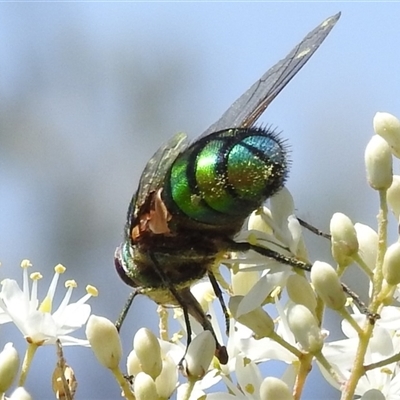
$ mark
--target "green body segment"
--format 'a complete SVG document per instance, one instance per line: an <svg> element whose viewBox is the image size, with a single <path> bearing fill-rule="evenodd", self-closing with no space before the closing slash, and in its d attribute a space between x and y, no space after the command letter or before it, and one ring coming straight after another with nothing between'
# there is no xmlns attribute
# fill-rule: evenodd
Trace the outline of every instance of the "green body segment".
<svg viewBox="0 0 400 400"><path fill-rule="evenodd" d="M196 142L176 159L169 171L163 191L163 198L169 210L206 225L217 226L243 223L244 219L268 197L274 194L283 186L287 173L287 153L284 146L275 133L267 129L257 128L239 128L220 131L203 138Z"/></svg>

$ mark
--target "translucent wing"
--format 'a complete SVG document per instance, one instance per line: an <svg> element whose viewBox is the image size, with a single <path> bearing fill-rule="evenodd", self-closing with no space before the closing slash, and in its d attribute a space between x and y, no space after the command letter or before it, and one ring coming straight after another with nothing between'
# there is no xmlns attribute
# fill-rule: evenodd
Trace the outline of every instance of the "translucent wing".
<svg viewBox="0 0 400 400"><path fill-rule="evenodd" d="M132 200L128 213L129 215L128 220L132 221L132 217L136 216L138 210L145 201L149 194L162 186L165 176L169 168L179 153L183 151L188 146L187 135L183 133L178 133L162 146L157 151L148 162L141 176L136 194Z"/></svg>
<svg viewBox="0 0 400 400"><path fill-rule="evenodd" d="M273 100L311 57L325 39L340 17L339 13L327 19L318 26L305 37L286 57L271 68L243 94L228 108L219 120L209 127L201 136L204 136L217 131L229 128L242 127L249 127L253 125Z"/></svg>
<svg viewBox="0 0 400 400"><path fill-rule="evenodd" d="M241 96L233 103L217 122L212 125L203 133L201 137L220 130L231 128L252 126L272 101L310 58L322 43L340 17L340 12L334 16L327 19L307 35L286 57L271 68ZM131 202L128 212L128 227L137 215L138 211L147 199L149 194L162 186L166 173L179 153L185 150L188 145L187 136L181 132L171 139L154 154L147 164L141 176L138 189Z"/></svg>

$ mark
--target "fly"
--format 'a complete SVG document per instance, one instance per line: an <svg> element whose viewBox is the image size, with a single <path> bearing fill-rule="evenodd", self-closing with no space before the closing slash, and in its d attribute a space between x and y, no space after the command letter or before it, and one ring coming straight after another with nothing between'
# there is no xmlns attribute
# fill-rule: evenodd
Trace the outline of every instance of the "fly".
<svg viewBox="0 0 400 400"><path fill-rule="evenodd" d="M283 187L288 173L289 162L284 142L272 129L256 127L255 123L268 106L318 49L340 17L340 13L327 19L307 35L287 56L272 67L228 108L218 121L213 124L193 143L189 145L186 134L179 133L173 137L157 151L147 164L141 176L137 190L130 203L124 234L124 241L115 251L115 266L122 280L135 289L129 301L137 294L145 294L158 304L182 307L184 313L189 343L191 338L189 314L214 335L217 345L216 355L222 363L227 363L228 357L225 347L219 344L209 319L189 289L193 283L208 276L227 316L219 286L213 272L221 259L229 252L254 250L261 254L292 266L309 270L310 266L293 258L289 258L267 248L247 243L235 242L234 238L250 213ZM125 308L117 324L119 329L129 307L130 302Z"/></svg>

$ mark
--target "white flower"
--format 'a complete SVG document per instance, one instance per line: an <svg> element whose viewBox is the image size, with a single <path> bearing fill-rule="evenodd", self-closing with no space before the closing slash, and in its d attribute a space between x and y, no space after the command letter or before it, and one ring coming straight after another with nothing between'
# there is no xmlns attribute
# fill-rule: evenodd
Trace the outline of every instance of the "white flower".
<svg viewBox="0 0 400 400"><path fill-rule="evenodd" d="M238 311L240 304L244 297L242 296L231 296L229 303L229 308L231 313L236 320L240 323L246 326L254 332L259 338L265 337L269 337L274 330L274 322L270 316L265 311L261 306L257 308L248 313L243 314L239 314Z"/></svg>
<svg viewBox="0 0 400 400"><path fill-rule="evenodd" d="M250 215L248 223L247 229L240 232L236 239L238 241L247 241L251 243L266 247L283 255L291 257L296 257L303 260L308 259L307 251L305 246L301 226L295 215L294 203L290 192L284 188L269 200L270 204L270 210L266 207L261 207ZM248 252L245 259L240 259L239 262L243 263L259 265L258 270L270 269L275 271L279 269L290 269L287 265L283 265L274 259L265 257L253 252Z"/></svg>
<svg viewBox="0 0 400 400"><path fill-rule="evenodd" d="M260 371L255 362L242 355L236 357L235 369L237 384L234 384L230 378L222 377L230 393L226 393L220 392L208 394L206 399L213 400L250 400L248 399L257 400L265 399L265 382L263 385L263 380ZM289 382L285 382L282 378L281 385L287 387ZM269 378L269 380L280 381L275 378ZM290 397L287 396L282 398L288 399ZM290 393L289 389L285 390Z"/></svg>
<svg viewBox="0 0 400 400"><path fill-rule="evenodd" d="M381 361L396 354L400 351L400 339L398 334L400 330L400 309L397 307L389 306L383 308L381 314L381 319L377 320L373 335L369 343L365 358L364 364L366 365ZM359 381L356 390L356 395L363 395L373 389L377 389L384 395L386 400L399 400L400 386L400 369L396 363L392 363L385 366L366 371ZM358 343L358 335L347 321L342 321L342 329L348 339L341 340L329 343L325 343L323 353L330 363L336 367L347 379L350 375L350 372L353 365ZM351 315L361 327L364 325L366 316L359 313ZM330 379L326 375L323 368L319 368L329 383L336 387L338 386Z"/></svg>
<svg viewBox="0 0 400 400"><path fill-rule="evenodd" d="M290 386L293 382L289 380L296 375L293 366L297 362L297 357L291 352L273 339L269 338L255 339L253 331L238 322L231 320L231 326L227 346L229 357L228 365L222 367L222 372L226 375L231 375L237 372L238 363L237 358L241 359L245 358L251 360L256 363L265 362L269 360L279 360L289 364L285 372L285 376L290 378L287 382ZM276 331L278 335L292 346L296 346L296 342L292 333L289 329L285 312L277 297L274 297L275 303L279 316ZM221 375L224 382L228 385L223 375ZM250 368L245 371L250 371ZM239 360L239 366L241 365Z"/></svg>
<svg viewBox="0 0 400 400"><path fill-rule="evenodd" d="M31 275L33 281L31 291L29 291L29 281L27 269L31 264L25 259L20 266L23 268L23 289L21 290L16 281L11 279L6 279L2 281L2 289L0 293L0 307L8 318L3 318L3 322L13 321L29 343L40 345L54 344L58 338L63 345L88 345L88 341L75 338L68 334L83 326L86 322L90 314L91 309L89 305L84 303L93 295L97 295L97 291L92 287L87 288L88 293L75 303L69 303L73 287L77 287L74 281L66 281L67 291L61 303L56 311L52 313L52 304L59 277L66 269L60 265L55 266L55 274L49 288L46 296L40 304L37 295L37 284L41 276L38 272Z"/></svg>

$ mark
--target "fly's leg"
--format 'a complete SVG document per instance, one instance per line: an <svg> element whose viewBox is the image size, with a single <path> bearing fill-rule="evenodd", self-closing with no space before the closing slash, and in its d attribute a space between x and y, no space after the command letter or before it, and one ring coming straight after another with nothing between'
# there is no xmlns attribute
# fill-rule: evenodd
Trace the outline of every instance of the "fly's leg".
<svg viewBox="0 0 400 400"><path fill-rule="evenodd" d="M230 321L230 316L224 300L222 292L220 287L214 275L211 271L208 271L208 276L213 288L214 292L218 299L220 303L224 316L225 320L226 334L229 335Z"/></svg>
<svg viewBox="0 0 400 400"><path fill-rule="evenodd" d="M178 291L164 272L160 266L153 252L149 252L148 254L154 265L157 273L164 287L169 290L183 310L186 328L188 333L187 346L190 344L192 332L188 313L190 314L202 325L203 329L207 330L211 332L216 342L216 356L222 364L226 364L228 360L228 357L225 346L220 345L213 329L211 323L198 302L192 294L189 288Z"/></svg>
<svg viewBox="0 0 400 400"><path fill-rule="evenodd" d="M180 291L179 293L182 300L188 313L194 317L201 325L203 329L209 331L213 336L215 340L216 344L216 352L215 354L221 364L226 364L228 361L228 355L225 346L220 345L210 321L206 314L204 312L201 306L191 292L189 288Z"/></svg>
<svg viewBox="0 0 400 400"><path fill-rule="evenodd" d="M130 294L118 318L115 324L115 326L118 332L120 332L121 327L125 319L134 299L140 292L137 289Z"/></svg>
<svg viewBox="0 0 400 400"><path fill-rule="evenodd" d="M229 245L229 251L241 251L243 252L251 250L255 251L262 255L274 259L279 262L290 266L296 268L307 271L311 271L312 265L296 259L292 257L288 257L270 249L260 246L251 244L246 242L237 242L231 241ZM381 317L378 314L370 312L365 304L355 292L350 289L347 285L341 282L341 285L344 291L348 296L352 298L355 303L363 314L367 315L370 321L374 323L378 319Z"/></svg>
<svg viewBox="0 0 400 400"><path fill-rule="evenodd" d="M244 252L252 250L266 257L274 259L279 262L287 265L307 271L310 271L312 266L311 264L301 261L293 257L289 257L268 248L262 246L256 245L251 244L247 242L241 242L229 241L228 247L228 251L239 252Z"/></svg>
<svg viewBox="0 0 400 400"><path fill-rule="evenodd" d="M352 290L345 284L341 283L342 287L344 291L348 296L352 298L352 299L359 309L363 314L367 315L371 324L375 324L376 320L380 318L379 314L369 312L368 308L364 302L360 298L357 293ZM297 218L301 226L307 229L311 232L318 236L320 236L326 239L331 240L331 235L323 232L317 228L303 220L299 218Z"/></svg>
<svg viewBox="0 0 400 400"><path fill-rule="evenodd" d="M317 228L303 220L297 217L296 217L300 224L302 226L311 232L318 236L320 236L326 239L331 240L331 235L323 232Z"/></svg>

